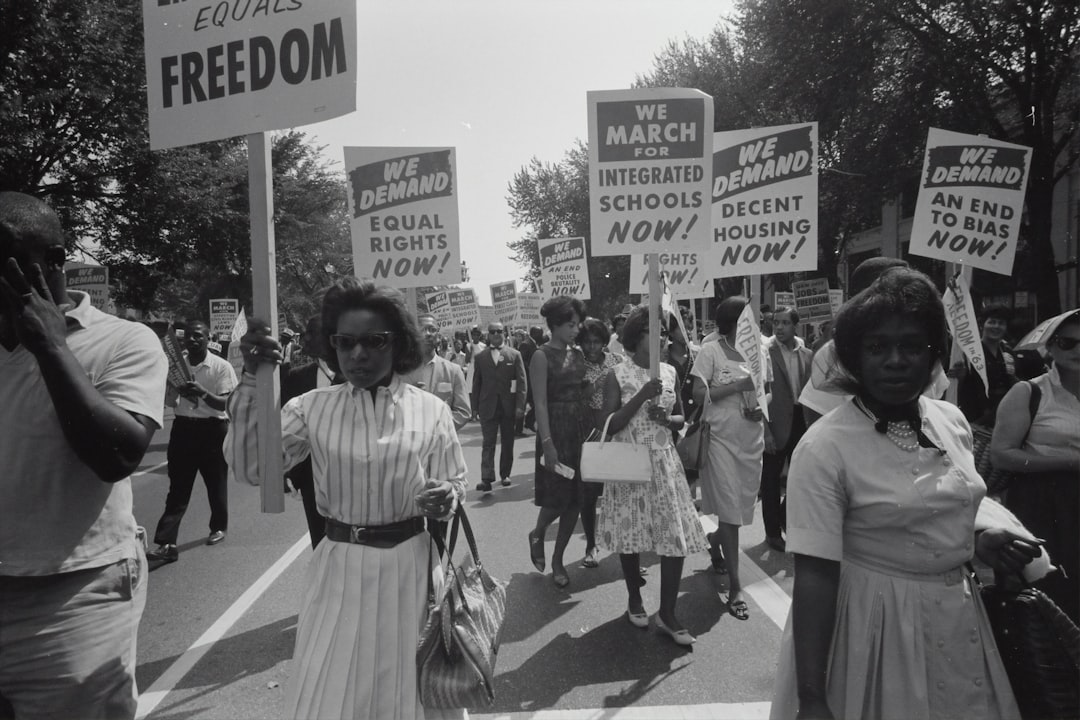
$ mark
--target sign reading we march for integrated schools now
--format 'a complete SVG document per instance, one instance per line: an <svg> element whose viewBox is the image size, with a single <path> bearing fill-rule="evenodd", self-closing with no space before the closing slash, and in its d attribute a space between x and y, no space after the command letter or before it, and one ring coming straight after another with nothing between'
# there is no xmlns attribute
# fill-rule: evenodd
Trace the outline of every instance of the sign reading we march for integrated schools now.
<svg viewBox="0 0 1080 720"><path fill-rule="evenodd" d="M592 256L604 256L683 251L703 251L708 247L710 230L710 174L713 126L713 99L697 90L668 88L588 92L590 216L590 247Z"/></svg>
<svg viewBox="0 0 1080 720"><path fill-rule="evenodd" d="M508 281L503 283L491 284L490 288L496 319L504 324L511 325L517 321L518 309L516 281Z"/></svg>
<svg viewBox="0 0 1080 720"><path fill-rule="evenodd" d="M461 282L460 245L458 222L456 162L454 148L418 148L344 147L354 266L357 276L372 279L376 284L402 288L456 284Z"/></svg>
<svg viewBox="0 0 1080 720"><path fill-rule="evenodd" d="M1032 151L1028 148L983 137L930 128L915 215L913 220L909 252L1007 275L1012 273Z"/></svg>
<svg viewBox="0 0 1080 720"><path fill-rule="evenodd" d="M558 295L571 295L581 300L589 300L591 296L585 245L585 240L581 237L543 239L538 240L538 248L544 292L549 298Z"/></svg>
<svg viewBox="0 0 1080 720"><path fill-rule="evenodd" d="M142 0L151 148L162 149L318 122L346 114L355 110L357 41L355 0L233 2Z"/></svg>
<svg viewBox="0 0 1080 720"><path fill-rule="evenodd" d="M712 193L712 235L708 257L713 278L810 270L816 269L818 252L818 212L817 123L802 124L714 133Z"/></svg>

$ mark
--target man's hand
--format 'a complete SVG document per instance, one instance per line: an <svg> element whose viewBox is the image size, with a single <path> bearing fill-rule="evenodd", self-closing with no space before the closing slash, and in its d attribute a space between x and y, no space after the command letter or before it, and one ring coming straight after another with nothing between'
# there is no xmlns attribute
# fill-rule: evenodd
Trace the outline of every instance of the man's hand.
<svg viewBox="0 0 1080 720"><path fill-rule="evenodd" d="M48 287L41 269L36 263L31 265L29 280L23 273L16 259L9 258L0 278L0 287L6 308L5 314L14 328L17 339L30 352L35 355L63 346L66 341L66 319L56 304Z"/></svg>
<svg viewBox="0 0 1080 720"><path fill-rule="evenodd" d="M196 381L192 380L187 382L178 389L179 394L184 397L190 399L204 398L208 394L209 394L206 388Z"/></svg>

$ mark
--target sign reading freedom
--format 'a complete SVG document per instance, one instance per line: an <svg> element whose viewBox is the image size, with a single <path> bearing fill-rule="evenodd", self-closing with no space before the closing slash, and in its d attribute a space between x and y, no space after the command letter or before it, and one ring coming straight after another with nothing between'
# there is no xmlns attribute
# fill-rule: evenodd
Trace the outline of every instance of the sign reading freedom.
<svg viewBox="0 0 1080 720"><path fill-rule="evenodd" d="M356 56L356 0L232 2L168 2L164 0L142 0L151 148L162 149L260 132L295 127L341 116L355 110Z"/></svg>

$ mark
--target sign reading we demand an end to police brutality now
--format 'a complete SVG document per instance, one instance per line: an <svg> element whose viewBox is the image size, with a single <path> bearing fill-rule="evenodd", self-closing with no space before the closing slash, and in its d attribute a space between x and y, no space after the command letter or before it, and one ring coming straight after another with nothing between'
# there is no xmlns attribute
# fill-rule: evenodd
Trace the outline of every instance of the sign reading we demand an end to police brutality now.
<svg viewBox="0 0 1080 720"><path fill-rule="evenodd" d="M590 213L590 245L592 256L605 256L706 250L709 242L713 98L697 90L670 88L588 92Z"/></svg>
<svg viewBox="0 0 1080 720"><path fill-rule="evenodd" d="M372 279L376 284L402 288L458 284L461 280L460 245L458 222L456 158L453 148L344 147L344 153L355 273L359 277Z"/></svg>
<svg viewBox="0 0 1080 720"><path fill-rule="evenodd" d="M544 291L547 297L554 297L558 295L570 295L582 300L589 300L591 296L588 268L584 238L580 237L564 238L538 239L538 250Z"/></svg>
<svg viewBox="0 0 1080 720"><path fill-rule="evenodd" d="M161 149L313 123L344 115L355 110L356 55L356 0L142 0L150 139L152 149Z"/></svg>
<svg viewBox="0 0 1080 720"><path fill-rule="evenodd" d="M713 278L812 270L817 268L818 246L818 177L817 158L818 136L817 122L714 133L712 194L712 242L708 257Z"/></svg>
<svg viewBox="0 0 1080 720"><path fill-rule="evenodd" d="M930 128L928 135L926 153L912 230L909 251L914 254L966 265L1011 276L1032 152L1030 148L983 137Z"/></svg>

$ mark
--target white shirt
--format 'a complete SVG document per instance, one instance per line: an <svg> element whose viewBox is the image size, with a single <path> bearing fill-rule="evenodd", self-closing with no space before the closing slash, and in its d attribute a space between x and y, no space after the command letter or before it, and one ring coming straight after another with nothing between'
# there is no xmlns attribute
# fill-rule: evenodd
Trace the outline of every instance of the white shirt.
<svg viewBox="0 0 1080 720"><path fill-rule="evenodd" d="M235 373L229 362L207 351L204 361L191 368L194 380L211 393L215 395L228 395L238 384ZM212 409L203 399L181 397L175 411L176 417L226 419L226 411Z"/></svg>

